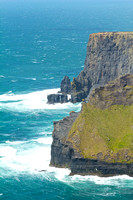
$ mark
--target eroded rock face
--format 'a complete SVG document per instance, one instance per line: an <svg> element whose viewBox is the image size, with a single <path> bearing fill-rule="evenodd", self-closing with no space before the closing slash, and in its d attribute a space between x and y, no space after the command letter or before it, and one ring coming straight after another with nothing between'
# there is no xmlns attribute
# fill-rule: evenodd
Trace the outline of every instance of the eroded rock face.
<svg viewBox="0 0 133 200"><path fill-rule="evenodd" d="M87 53L85 62L85 66L83 70L76 79L72 83L72 85L75 85L75 81L79 86L80 84L80 89L79 91L75 91L75 87L72 87L72 101L76 99L78 101L82 101L82 98L85 99L89 93L91 87L95 85L104 85L118 77L127 74L133 73L133 32L108 32L106 33L95 33L90 35L89 41L87 47ZM81 98L80 96L81 93Z"/></svg>

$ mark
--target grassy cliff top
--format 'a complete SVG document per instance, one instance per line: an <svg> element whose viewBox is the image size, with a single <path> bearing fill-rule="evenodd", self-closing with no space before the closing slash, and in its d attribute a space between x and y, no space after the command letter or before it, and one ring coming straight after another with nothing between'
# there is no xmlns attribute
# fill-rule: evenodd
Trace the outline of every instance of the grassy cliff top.
<svg viewBox="0 0 133 200"><path fill-rule="evenodd" d="M126 75L111 82L105 86L95 90L90 97L90 101L87 103L83 103L82 111L74 123L69 133L68 137L68 141L72 143L75 150L80 153L85 158L95 159L99 159L108 162L124 162L129 163L133 162L133 75Z"/></svg>

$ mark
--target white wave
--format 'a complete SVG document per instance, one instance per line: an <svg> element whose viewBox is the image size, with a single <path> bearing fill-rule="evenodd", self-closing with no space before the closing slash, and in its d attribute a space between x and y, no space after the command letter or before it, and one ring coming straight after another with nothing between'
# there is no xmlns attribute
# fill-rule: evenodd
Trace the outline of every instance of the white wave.
<svg viewBox="0 0 133 200"><path fill-rule="evenodd" d="M17 80L11 80L11 82L17 82Z"/></svg>
<svg viewBox="0 0 133 200"><path fill-rule="evenodd" d="M21 79L30 80L38 80L34 77L31 77L27 78L23 78Z"/></svg>
<svg viewBox="0 0 133 200"><path fill-rule="evenodd" d="M47 144L51 144L52 142L52 137L48 137L50 138L39 138L33 141L37 141L38 143Z"/></svg>
<svg viewBox="0 0 133 200"><path fill-rule="evenodd" d="M5 76L1 75L0 74L0 78L5 78Z"/></svg>
<svg viewBox="0 0 133 200"><path fill-rule="evenodd" d="M13 94L11 91L6 94L0 95L0 105L1 109L6 109L11 111L24 112L36 110L45 110L43 111L50 110L57 110L68 109L73 110L80 111L81 107L81 104L73 104L69 102L68 103L60 104L61 103L53 104L47 104L47 95L51 94L55 94L58 93L59 89L52 89L48 90L45 90L36 92L32 92L27 94Z"/></svg>
<svg viewBox="0 0 133 200"><path fill-rule="evenodd" d="M0 193L0 196L4 195L2 194L4 193Z"/></svg>
<svg viewBox="0 0 133 200"><path fill-rule="evenodd" d="M10 142L12 141L6 141L7 144L11 144L16 145L25 143L25 141L16 141Z"/></svg>
<svg viewBox="0 0 133 200"><path fill-rule="evenodd" d="M24 143L22 143L16 142L18 143L12 142L8 142L8 147L7 144L3 144L3 145L0 149L0 166L4 169L10 169L10 172L12 169L12 173L19 173L24 172L37 173L43 170L47 170L49 168L50 156L50 147L51 141L50 143L49 138L44 138L46 139L42 141L42 138L39 139L41 140L38 139L39 142L35 143L32 141L28 141ZM10 175L10 173L8 174L4 173L3 175L6 176ZM43 145L40 145L41 142L43 142Z"/></svg>
<svg viewBox="0 0 133 200"><path fill-rule="evenodd" d="M75 175L71 177L71 181L75 182L84 181L89 181L93 182L98 185L113 185L118 186L120 185L120 181L121 181L121 185L122 185L122 181L126 180L130 180L133 181L133 178L128 176L129 175L121 175L110 177L102 177L91 175L82 176L78 175ZM67 179L66 181L68 181Z"/></svg>
<svg viewBox="0 0 133 200"><path fill-rule="evenodd" d="M65 181L69 179L70 182L71 177L69 177L69 175L71 171L69 169L65 168L61 168L49 167L47 171L50 172L54 172L55 173L55 177L60 181L65 182L67 182Z"/></svg>
<svg viewBox="0 0 133 200"><path fill-rule="evenodd" d="M14 101L19 100L34 100L34 98L38 99L45 100L47 99L47 95L49 94L56 93L60 90L58 89L48 89L50 90L45 90L41 91L33 92L26 94L13 94L12 91L10 91L6 94L0 95L0 101L12 101L16 100Z"/></svg>

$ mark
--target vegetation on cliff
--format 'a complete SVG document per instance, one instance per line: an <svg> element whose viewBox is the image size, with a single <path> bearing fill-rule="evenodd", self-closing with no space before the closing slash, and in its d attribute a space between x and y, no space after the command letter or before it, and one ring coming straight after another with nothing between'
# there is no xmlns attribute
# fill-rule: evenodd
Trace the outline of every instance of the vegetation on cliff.
<svg viewBox="0 0 133 200"><path fill-rule="evenodd" d="M133 75L126 75L111 82L107 85L103 87L94 90L91 95L88 103L83 103L82 111L74 123L68 135L68 141L72 143L74 148L78 152L80 152L83 157L86 158L102 160L108 162L124 162L129 163L133 162L133 97Z"/></svg>
<svg viewBox="0 0 133 200"><path fill-rule="evenodd" d="M83 156L85 158L98 159L113 162L113 161L122 162L133 162L133 105L129 106L117 105L112 106L109 108L104 110L98 109L89 103L87 104L83 104L82 112L76 120L71 129L68 136L68 140L72 143L76 150L80 152ZM75 138L80 139L76 141Z"/></svg>

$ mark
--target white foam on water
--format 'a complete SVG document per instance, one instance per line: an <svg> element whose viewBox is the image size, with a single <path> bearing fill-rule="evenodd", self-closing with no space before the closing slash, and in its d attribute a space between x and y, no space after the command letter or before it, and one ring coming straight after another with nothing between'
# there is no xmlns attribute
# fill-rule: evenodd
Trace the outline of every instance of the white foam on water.
<svg viewBox="0 0 133 200"><path fill-rule="evenodd" d="M39 138L35 140L32 140L42 144L47 144L51 145L52 141L52 137L48 137L50 138Z"/></svg>
<svg viewBox="0 0 133 200"><path fill-rule="evenodd" d="M16 141L10 142L12 141L7 141L4 143L16 145L26 143L23 141Z"/></svg>
<svg viewBox="0 0 133 200"><path fill-rule="evenodd" d="M80 103L76 104L73 104L69 102L67 103L62 104L58 103L54 104L47 104L47 95L51 94L55 94L58 93L59 89L52 89L48 90L45 90L41 91L33 92L26 94L13 94L11 90L7 93L2 95L0 95L0 105L1 109L6 109L11 111L24 112L36 110L46 110L71 109L75 109L79 112L81 108L81 104Z"/></svg>
<svg viewBox="0 0 133 200"><path fill-rule="evenodd" d="M121 187L122 185L122 181L128 180L129 181L133 181L133 178L128 176L129 175L123 175L108 177L102 177L91 175L82 176L78 175L75 175L71 177L71 181L75 182L84 181L88 182L89 181L93 182L98 185L112 185L119 186L121 181ZM133 184L132 185L133 187Z"/></svg>
<svg viewBox="0 0 133 200"><path fill-rule="evenodd" d="M0 157L2 157L3 159L3 157L7 159L13 159L16 154L17 150L15 148L8 146L2 146L4 147L0 147Z"/></svg>
<svg viewBox="0 0 133 200"><path fill-rule="evenodd" d="M29 173L36 174L43 172L42 173L43 176L48 178L52 176L53 177L54 176L56 180L58 180L67 184L73 185L73 184L81 182L93 182L98 185L112 185L117 186L121 185L121 187L125 186L125 181L130 181L130 182L127 187L133 187L133 178L126 175L117 176L111 177L101 177L89 175L85 176L76 175L72 176L69 176L70 172L71 172L69 169L61 168L50 167L49 165L51 156L51 149L52 137L45 137L47 136L39 138L30 140L31 141L12 141L14 142L7 141L1 145L0 150L0 166L6 171L1 174L3 176L9 176L15 174L23 173L25 174ZM49 174L50 175L44 173L46 170ZM10 173L6 173L8 169L9 171L10 169Z"/></svg>
<svg viewBox="0 0 133 200"><path fill-rule="evenodd" d="M54 172L55 178L62 182L67 182L65 183L70 182L71 177L70 179L69 175L71 171L69 169L65 168L61 168L49 167L47 171L50 172L54 173L52 172Z"/></svg>
<svg viewBox="0 0 133 200"><path fill-rule="evenodd" d="M45 138L39 138L35 140L27 141L24 142L18 141L11 142L7 141L8 142L2 144L2 147L0 147L0 165L3 169L7 169L3 175L3 176L7 176L11 174L6 173L6 172L9 168L11 172L12 170L12 173L27 173L25 172L32 173L39 173L43 170L44 171L48 169L49 168L50 158L50 147L52 140L51 141L49 137Z"/></svg>

